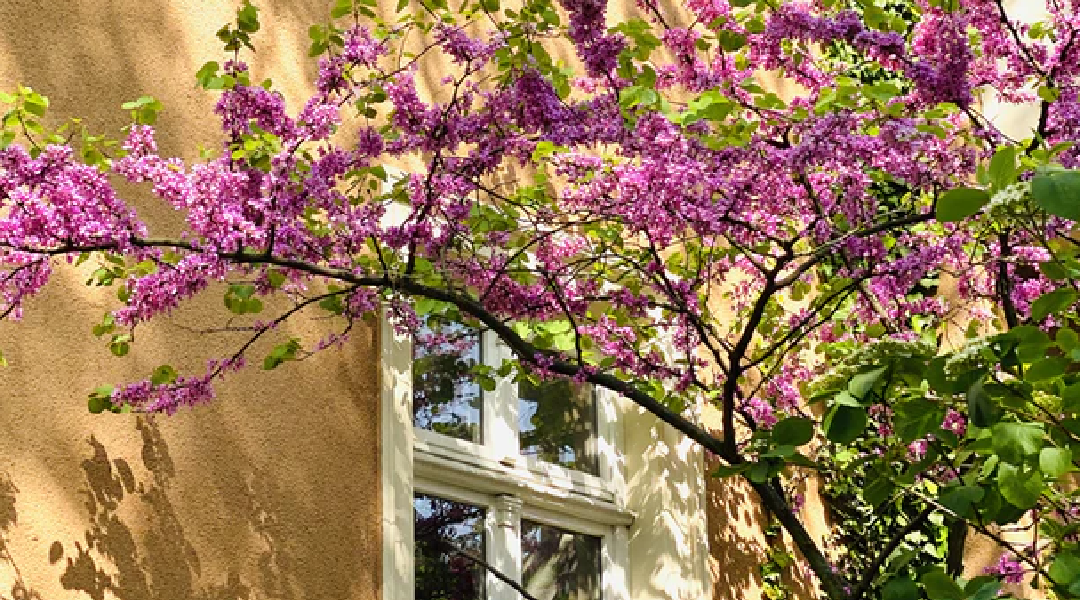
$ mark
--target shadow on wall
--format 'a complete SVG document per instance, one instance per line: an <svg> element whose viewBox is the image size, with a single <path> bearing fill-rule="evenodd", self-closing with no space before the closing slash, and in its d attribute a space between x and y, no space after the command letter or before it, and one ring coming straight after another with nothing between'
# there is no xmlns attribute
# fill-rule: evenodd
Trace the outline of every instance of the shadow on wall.
<svg viewBox="0 0 1080 600"><path fill-rule="evenodd" d="M7 538L7 532L17 523L16 496L19 491L7 473L0 473L0 561L8 563L14 572L14 579L10 591L10 598L0 593L0 597L4 600L40 600L40 595L28 587L22 577L21 573L8 545Z"/></svg>
<svg viewBox="0 0 1080 600"><path fill-rule="evenodd" d="M750 490L744 485L731 479L719 479L707 476L706 490L709 545L712 556L711 565L714 600L745 598L748 592L761 590L764 584L759 565L766 560L768 550L764 533L760 528L765 521L765 515ZM721 463L713 457L706 456L706 473L712 472Z"/></svg>
<svg viewBox="0 0 1080 600"><path fill-rule="evenodd" d="M142 437L141 462L151 476L140 482L126 459L110 457L108 449L93 436L89 437L90 456L80 463L86 479L85 502L89 525L82 540L53 540L47 556L51 565L66 561L59 581L63 588L82 593L94 600L104 600L107 596L125 600L246 600L260 598L298 599L305 595L297 590L295 571L299 566L281 542L283 534L273 504L274 490L268 489L267 479L254 472L247 478L244 502L249 529L260 538L265 549L256 557L258 580L248 585L234 569L222 583L200 584L201 564L194 546L186 536L177 511L169 497L170 482L176 470L161 432L153 420L139 418L135 424ZM6 543L8 531L17 524L16 498L19 490L7 474L0 474L0 562L6 562L14 576L8 595L0 592L1 600L41 600L41 595L22 577L18 562ZM147 523L136 532L127 514L139 514Z"/></svg>
<svg viewBox="0 0 1080 600"><path fill-rule="evenodd" d="M711 553L710 567L713 585L712 598L716 600L740 600L753 597L768 598L762 567L774 552L795 557L794 563L781 568L781 583L792 599L805 599L817 597L807 571L801 568L805 563L785 541L779 531L769 527L772 518L760 505L756 494L743 481L732 478L723 479L707 476L706 490L709 546ZM706 473L712 473L721 463L716 457L706 456Z"/></svg>

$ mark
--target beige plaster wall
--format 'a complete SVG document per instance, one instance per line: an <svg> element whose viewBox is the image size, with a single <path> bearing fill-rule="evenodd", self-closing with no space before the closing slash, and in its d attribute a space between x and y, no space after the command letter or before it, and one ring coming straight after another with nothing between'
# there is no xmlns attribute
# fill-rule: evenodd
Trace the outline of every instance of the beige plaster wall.
<svg viewBox="0 0 1080 600"><path fill-rule="evenodd" d="M228 378L214 404L155 419L124 415L90 415L86 407L87 393L97 385L146 377L159 363L200 373L207 358L226 356L242 338L198 331L223 324L219 289L169 318L139 329L130 356L115 359L89 328L116 304L113 291L84 287L87 271L62 265L51 287L28 305L24 323L0 323L0 347L12 366L0 369L0 598L182 600L377 598L379 586L379 524L377 346L373 327L357 327L346 347L266 373L255 368ZM207 60L223 60L214 32L235 14L233 0L0 0L0 90L22 83L50 97L54 116L83 116L91 129L118 137L127 117L118 105L147 93L167 102L158 126L162 152L194 159L198 142L216 148L220 142L211 110L216 97L193 87L193 72ZM326 19L329 1L259 0L264 30L256 36L255 73L268 75L296 104L315 71L306 54L308 25ZM167 231L175 218L128 186L157 231ZM279 334L315 340L327 324L307 317ZM268 346L259 346L252 359L260 358Z"/></svg>
<svg viewBox="0 0 1080 600"><path fill-rule="evenodd" d="M797 557L796 564L787 569L783 582L796 599L816 598L816 583L807 564L798 553L789 536L768 528L771 520L753 489L738 477L720 479L707 475L723 463L717 457L705 457L705 514L709 555L708 562L712 599L717 600L740 600L746 598L763 598L764 583L760 566L769 560L769 553L775 550L785 551ZM817 478L804 471L791 478L805 499L798 516L812 536L820 542L829 534L828 509L822 499ZM705 406L702 423L718 435L722 435L720 409Z"/></svg>

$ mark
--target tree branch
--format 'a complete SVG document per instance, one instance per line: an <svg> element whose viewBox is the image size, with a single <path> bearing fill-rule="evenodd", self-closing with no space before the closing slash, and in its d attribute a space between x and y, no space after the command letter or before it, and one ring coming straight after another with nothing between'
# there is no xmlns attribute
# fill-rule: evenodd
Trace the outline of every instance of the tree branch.
<svg viewBox="0 0 1080 600"><path fill-rule="evenodd" d="M409 278L385 273L378 275L358 275L350 271L288 258L243 252L217 252L200 248L188 241L132 237L125 242L132 247L169 249L211 254L222 260L240 264L277 266L332 279L356 286L379 288L409 295L423 297L452 304L479 321L498 336L520 360L534 364L542 356L548 371L569 377L575 377L620 394L651 413L662 421L730 464L743 463L743 459L734 449L734 430L726 430L724 439L718 438L634 385L611 375L575 364L550 351L542 351L516 333L512 328L488 310L477 300L459 293L429 286ZM756 483L745 479L758 494L763 505L777 517L815 573L828 597L839 600L848 598L843 584L813 538L792 511L785 498L768 483ZM71 244L39 249L33 248L16 248L22 251L46 255L60 255L72 253L121 250L121 243L109 242L98 245L80 246Z"/></svg>
<svg viewBox="0 0 1080 600"><path fill-rule="evenodd" d="M933 507L927 507L904 526L874 558L863 574L850 596L850 600L859 600L866 594L880 570L886 559L890 556L909 534L922 524L933 512Z"/></svg>

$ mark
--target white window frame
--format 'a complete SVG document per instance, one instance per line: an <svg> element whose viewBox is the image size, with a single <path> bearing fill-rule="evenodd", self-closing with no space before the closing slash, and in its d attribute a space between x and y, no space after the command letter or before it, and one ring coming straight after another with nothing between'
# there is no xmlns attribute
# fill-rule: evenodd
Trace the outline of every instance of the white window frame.
<svg viewBox="0 0 1080 600"><path fill-rule="evenodd" d="M625 471L618 449L623 445L615 397L604 389L596 393L598 475L588 474L519 455L516 385L508 379L497 380L495 391L483 394L482 445L414 428L412 408L412 342L410 336L396 331L384 314L380 324L381 368L381 440L383 561L382 600L414 600L414 494L421 493L486 507L485 531L487 563L519 582L521 577L520 526L521 518L601 538L601 600L629 600L628 551L628 529L634 518L625 505ZM490 333L482 336L482 355L486 363L498 365L509 353ZM488 573L488 600L521 600L517 592Z"/></svg>

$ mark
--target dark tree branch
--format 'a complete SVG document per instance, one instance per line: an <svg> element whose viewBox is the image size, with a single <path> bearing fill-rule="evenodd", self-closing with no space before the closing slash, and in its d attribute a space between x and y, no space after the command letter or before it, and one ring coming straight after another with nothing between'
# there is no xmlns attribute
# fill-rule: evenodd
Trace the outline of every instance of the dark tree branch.
<svg viewBox="0 0 1080 600"><path fill-rule="evenodd" d="M387 272L376 275L358 275L351 271L312 263L301 260L246 252L216 252L201 248L190 242L178 240L133 238L127 240L128 247L169 249L216 255L218 259L239 264L275 266L335 280L354 286L378 288L402 294L427 298L453 304L495 333L522 361L535 364L539 358L545 363L545 369L559 375L575 377L620 394L648 411L662 421L730 464L739 464L745 461L735 448L733 427L724 431L724 438L718 438L631 383L567 360L556 353L539 349L518 334L477 300L461 292L428 286L405 276L395 276ZM745 479L758 495L764 507L776 516L814 572L827 596L836 600L848 598L843 583L803 524L796 516L785 498L768 483L758 483ZM54 256L73 253L122 250L121 243L107 242L97 245L79 246L68 244L44 248L16 248L21 251ZM745 332L735 349L745 353L752 337L752 327L749 333ZM737 385L725 383L732 390L729 400L733 405ZM775 278L783 265L772 269L771 277ZM767 301L759 301L759 314ZM766 287L778 288L774 278L774 285Z"/></svg>
<svg viewBox="0 0 1080 600"><path fill-rule="evenodd" d="M470 552L464 550L458 547L448 540L442 539L437 540L445 547L448 552L462 557L478 565L498 579L519 593L524 600L538 600L535 596L531 595L522 585L512 579L478 556Z"/></svg>
<svg viewBox="0 0 1080 600"><path fill-rule="evenodd" d="M913 518L898 532L890 539L888 543L874 558L870 564L864 571L862 576L850 595L850 600L859 600L866 594L887 558L891 555L907 536L923 523L933 512L933 507L928 507Z"/></svg>

